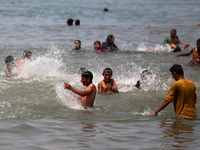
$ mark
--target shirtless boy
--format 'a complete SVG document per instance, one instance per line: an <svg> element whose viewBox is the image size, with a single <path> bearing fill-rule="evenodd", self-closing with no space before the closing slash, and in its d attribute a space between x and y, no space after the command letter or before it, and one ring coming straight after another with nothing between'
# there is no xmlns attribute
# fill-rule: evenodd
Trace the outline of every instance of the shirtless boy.
<svg viewBox="0 0 200 150"><path fill-rule="evenodd" d="M104 80L99 82L98 85L98 93L100 93L113 92L118 93L118 88L117 88L115 80L111 78L112 76L112 70L110 68L106 68L105 70L104 68L103 74L102 74L104 78Z"/></svg>
<svg viewBox="0 0 200 150"><path fill-rule="evenodd" d="M96 92L96 88L94 84L92 83L93 75L90 71L85 71L82 75L81 81L84 86L85 86L87 87L83 90L85 91L80 91L74 88L69 84L68 83L64 83L65 90L66 89L70 90L77 94L81 96L81 102L83 107L93 107L94 99L95 101Z"/></svg>
<svg viewBox="0 0 200 150"><path fill-rule="evenodd" d="M190 52L188 53L187 53L176 55L176 57L183 56L188 56L192 54L193 52L193 56L191 62L193 64L200 64L200 39L198 39L196 43L196 47L198 48L192 48Z"/></svg>

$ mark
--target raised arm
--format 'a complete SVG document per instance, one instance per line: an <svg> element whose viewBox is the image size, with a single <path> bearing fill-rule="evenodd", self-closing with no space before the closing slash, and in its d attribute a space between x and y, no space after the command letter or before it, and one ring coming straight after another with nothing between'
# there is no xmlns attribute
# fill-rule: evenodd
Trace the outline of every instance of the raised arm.
<svg viewBox="0 0 200 150"><path fill-rule="evenodd" d="M88 95L92 90L92 88L90 86L86 87L84 91L80 91L74 88L69 84L68 83L64 83L65 90L66 89L68 89L79 95L83 97L84 96Z"/></svg>

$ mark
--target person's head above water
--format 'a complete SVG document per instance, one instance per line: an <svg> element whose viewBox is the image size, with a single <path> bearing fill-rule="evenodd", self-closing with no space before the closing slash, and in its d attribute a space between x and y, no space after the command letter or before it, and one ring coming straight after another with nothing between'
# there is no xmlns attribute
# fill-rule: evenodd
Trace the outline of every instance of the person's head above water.
<svg viewBox="0 0 200 150"><path fill-rule="evenodd" d="M108 68L105 68L103 71L103 75L106 71L107 72L111 73L112 76L112 69Z"/></svg>
<svg viewBox="0 0 200 150"><path fill-rule="evenodd" d="M94 48L97 50L101 48L101 42L99 41L95 41L94 44Z"/></svg>
<svg viewBox="0 0 200 150"><path fill-rule="evenodd" d="M180 40L179 42L179 37L177 36L173 36L172 38L173 44L179 44Z"/></svg>
<svg viewBox="0 0 200 150"><path fill-rule="evenodd" d="M105 13L106 12L109 12L109 9L108 8L104 8Z"/></svg>
<svg viewBox="0 0 200 150"><path fill-rule="evenodd" d="M82 73L82 77L84 77L86 79L90 79L90 83L92 83L93 78L93 74L89 71L86 71Z"/></svg>
<svg viewBox="0 0 200 150"><path fill-rule="evenodd" d="M171 29L170 33L171 37L176 36L176 29Z"/></svg>
<svg viewBox="0 0 200 150"><path fill-rule="evenodd" d="M5 64L7 64L13 61L14 61L14 57L10 55L11 56L7 56L5 59Z"/></svg>
<svg viewBox="0 0 200 150"><path fill-rule="evenodd" d="M184 72L182 66L178 64L174 64L170 69L171 74L172 73L176 72L176 74L180 75L184 75Z"/></svg>
<svg viewBox="0 0 200 150"><path fill-rule="evenodd" d="M73 22L74 20L70 18L67 20L67 24L69 25L73 25Z"/></svg>
<svg viewBox="0 0 200 150"><path fill-rule="evenodd" d="M114 43L114 36L112 35L108 35L106 41L108 43Z"/></svg>
<svg viewBox="0 0 200 150"><path fill-rule="evenodd" d="M75 22L75 25L80 25L80 20L78 18Z"/></svg>
<svg viewBox="0 0 200 150"><path fill-rule="evenodd" d="M75 40L74 43L76 48L81 48L81 41L79 40Z"/></svg>
<svg viewBox="0 0 200 150"><path fill-rule="evenodd" d="M32 57L32 52L29 50L25 50L23 53L23 57L26 58L30 59L31 55Z"/></svg>

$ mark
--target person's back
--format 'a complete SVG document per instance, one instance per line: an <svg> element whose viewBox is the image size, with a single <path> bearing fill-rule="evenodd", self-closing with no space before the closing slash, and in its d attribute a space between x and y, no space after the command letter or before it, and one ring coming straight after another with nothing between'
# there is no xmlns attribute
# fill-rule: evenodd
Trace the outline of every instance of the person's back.
<svg viewBox="0 0 200 150"><path fill-rule="evenodd" d="M185 118L195 118L196 116L196 110L195 106L196 102L196 88L193 82L189 80L185 79L181 80L179 80L172 83L171 87L168 94L165 99L167 101L171 102L173 101L174 108L176 115L179 115ZM174 94L175 93L177 94Z"/></svg>
<svg viewBox="0 0 200 150"><path fill-rule="evenodd" d="M90 93L85 96L81 97L81 102L83 107L93 107L94 99L95 101L96 91L96 86L92 83L90 83L85 89L85 90L89 89L92 91Z"/></svg>

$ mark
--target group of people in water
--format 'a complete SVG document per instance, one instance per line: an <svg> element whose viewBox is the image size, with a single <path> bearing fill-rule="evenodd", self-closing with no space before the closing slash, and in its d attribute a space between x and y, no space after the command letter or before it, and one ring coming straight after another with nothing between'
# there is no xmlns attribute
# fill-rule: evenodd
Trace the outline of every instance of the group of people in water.
<svg viewBox="0 0 200 150"><path fill-rule="evenodd" d="M159 108L155 112L150 115L155 116L171 102L173 102L176 115L180 116L184 118L196 118L196 108L195 106L197 97L196 94L197 93L196 88L193 82L184 78L183 67L175 63L170 69L172 76L175 80L175 81L171 86L167 96L166 96L165 100ZM81 80L82 84L87 87L82 91L76 89L69 84L64 82L64 88L72 91L77 94L81 96L81 102L83 107L92 107L95 99L96 93L96 86L92 82L93 78L93 74L89 71L84 68L81 68ZM101 75L105 78L98 83L98 93L119 93L116 82L112 77L113 73L110 68L106 68ZM114 35L108 35L106 41L101 44L100 40L94 42L94 48L97 53L110 52L117 52L121 51L114 43ZM31 51L24 51L24 55L23 59L17 61L17 63L14 63L14 58L11 56L6 57L5 61L6 65L4 69L7 76L12 76L12 69L15 67L19 67L25 63L26 59L30 60L32 55ZM176 52L181 51L181 49L184 49L190 45L189 43L185 43L182 48L179 47L179 39L176 34L176 30L172 28L171 32L171 36L165 39L165 43L168 43L173 50L172 52ZM176 57L193 55L191 62L193 64L200 64L200 39L198 39L196 43L196 47L191 49L192 50L188 53L176 55ZM134 86L139 89L141 88L141 80L145 80L147 76L151 76L151 72L148 70L144 70L141 75L141 78ZM81 44L81 40L77 40L74 42L75 46L74 51L82 51Z"/></svg>

